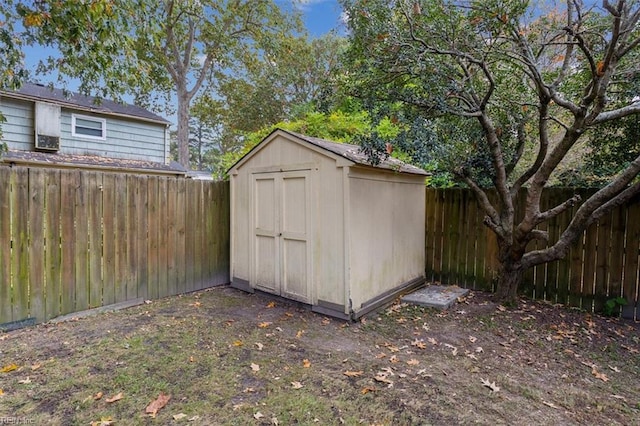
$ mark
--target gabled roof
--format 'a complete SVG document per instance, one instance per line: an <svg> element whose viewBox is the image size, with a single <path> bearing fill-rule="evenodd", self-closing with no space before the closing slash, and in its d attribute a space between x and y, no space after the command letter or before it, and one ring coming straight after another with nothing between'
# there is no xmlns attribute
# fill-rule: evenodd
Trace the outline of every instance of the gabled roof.
<svg viewBox="0 0 640 426"><path fill-rule="evenodd" d="M171 124L167 120L139 106L115 102L107 99L103 99L96 103L96 98L75 93L70 92L66 92L60 89L52 89L48 86L31 83L25 83L19 90L13 91L0 91L1 96L34 101L42 101L57 104L66 107L96 113L114 115L125 117L132 117L144 120L165 124Z"/></svg>
<svg viewBox="0 0 640 426"><path fill-rule="evenodd" d="M24 151L9 150L0 156L0 163L30 165L30 166L75 168L153 174L186 175L187 171L180 164L173 162L168 165L161 163L149 161L112 158L89 155L78 155Z"/></svg>
<svg viewBox="0 0 640 426"><path fill-rule="evenodd" d="M330 153L346 159L358 165L397 172L428 176L430 174L418 167L411 165L392 157L387 157L377 164L372 164L368 156L362 151L360 146L343 143L338 143L319 138L312 137L286 130L280 129L276 129L266 137L250 151L233 165L229 170L233 169L243 161L243 159L260 148L266 141L272 139L272 136L277 133L282 133L290 135L295 139L301 140Z"/></svg>

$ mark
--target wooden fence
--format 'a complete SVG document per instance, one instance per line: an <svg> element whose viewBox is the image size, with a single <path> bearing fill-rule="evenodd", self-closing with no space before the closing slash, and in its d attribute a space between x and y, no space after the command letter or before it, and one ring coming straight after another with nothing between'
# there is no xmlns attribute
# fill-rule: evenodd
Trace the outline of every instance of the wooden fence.
<svg viewBox="0 0 640 426"><path fill-rule="evenodd" d="M601 311L607 300L620 296L625 298L628 303L622 310L623 317L640 319L639 290L638 286L640 243L640 199L635 199L626 205L613 211L587 229L579 240L572 247L565 259L532 268L526 273L521 293L531 297L582 308L589 311ZM480 210L472 193L465 189L426 189L426 272L429 280L475 289L493 290L496 282L497 262L497 244L495 236L482 222L484 215ZM539 229L547 230L551 241L555 241L571 220L575 207L548 223L540 225ZM577 190L549 188L543 193L542 208L552 207L571 197ZM518 199L516 212L522 217L524 210L524 191ZM533 241L528 250L545 247L543 243ZM578 191L585 200L590 191Z"/></svg>
<svg viewBox="0 0 640 426"><path fill-rule="evenodd" d="M41 322L57 316L141 298L155 299L229 282L229 183L216 183L172 177L21 167L0 167L0 324L13 323L29 319Z"/></svg>

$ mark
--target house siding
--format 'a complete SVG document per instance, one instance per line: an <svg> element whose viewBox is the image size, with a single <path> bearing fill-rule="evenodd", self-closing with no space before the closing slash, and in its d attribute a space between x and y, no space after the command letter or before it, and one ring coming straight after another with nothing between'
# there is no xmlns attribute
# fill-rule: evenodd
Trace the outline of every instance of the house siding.
<svg viewBox="0 0 640 426"><path fill-rule="evenodd" d="M0 99L0 111L4 116L5 122L0 123L2 135L2 141L7 143L9 149L28 151L34 150L34 140L33 103L29 102L10 99L4 97Z"/></svg>
<svg viewBox="0 0 640 426"><path fill-rule="evenodd" d="M80 155L95 155L115 158L152 161L166 164L165 137L165 125L142 122L117 118L67 109L63 109L61 115L61 143L60 152L65 154ZM82 115L87 117L106 118L106 139L102 140L72 136L72 114Z"/></svg>
<svg viewBox="0 0 640 426"><path fill-rule="evenodd" d="M112 158L149 161L168 164L168 133L165 124L140 121L106 115L96 114L80 110L61 108L61 128L60 153L75 155L93 155ZM31 151L35 150L34 137L34 106L33 102L1 97L0 102L0 110L7 120L2 124L2 141L6 143L10 150ZM106 119L106 140L101 140L72 136L72 114Z"/></svg>

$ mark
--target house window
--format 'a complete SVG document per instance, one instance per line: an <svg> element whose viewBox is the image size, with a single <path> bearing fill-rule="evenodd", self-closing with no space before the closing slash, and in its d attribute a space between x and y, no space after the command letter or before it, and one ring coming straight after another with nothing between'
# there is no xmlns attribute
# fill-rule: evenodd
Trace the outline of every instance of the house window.
<svg viewBox="0 0 640 426"><path fill-rule="evenodd" d="M77 137L97 139L106 140L106 120L99 118L72 114L72 136Z"/></svg>

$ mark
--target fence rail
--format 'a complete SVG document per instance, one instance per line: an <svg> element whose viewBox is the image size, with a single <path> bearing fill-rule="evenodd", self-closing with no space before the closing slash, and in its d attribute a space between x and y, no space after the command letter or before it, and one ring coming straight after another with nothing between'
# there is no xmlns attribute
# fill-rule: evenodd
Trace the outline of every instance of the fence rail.
<svg viewBox="0 0 640 426"><path fill-rule="evenodd" d="M229 183L206 182L173 177L20 167L0 167L0 324L22 321L31 317L40 322L62 315L140 298L155 299L229 282Z"/></svg>
<svg viewBox="0 0 640 426"><path fill-rule="evenodd" d="M588 228L573 246L565 259L532 268L526 273L521 293L531 297L582 308L589 311L601 311L607 300L623 296L628 303L622 310L623 317L638 319L640 315L639 285L640 223L640 198L636 198L626 205L616 209ZM494 234L482 223L484 215L479 208L472 193L465 189L428 189L426 193L426 269L428 279L473 289L494 290L497 267L497 241ZM550 241L555 241L566 227L578 205L538 228L549 232ZM542 207L551 207L559 204L577 192L573 189L548 188L543 192ZM523 217L525 196L522 192L517 201L516 211L519 217ZM530 244L528 250L543 248L547 245L536 241ZM578 190L584 200L589 195L590 191Z"/></svg>

